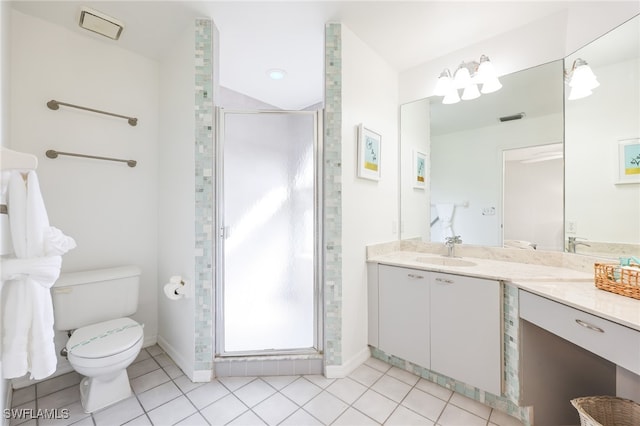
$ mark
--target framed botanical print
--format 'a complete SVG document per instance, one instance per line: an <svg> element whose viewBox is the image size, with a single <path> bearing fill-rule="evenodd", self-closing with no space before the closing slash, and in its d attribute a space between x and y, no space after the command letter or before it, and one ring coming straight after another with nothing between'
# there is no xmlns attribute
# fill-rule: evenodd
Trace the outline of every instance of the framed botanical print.
<svg viewBox="0 0 640 426"><path fill-rule="evenodd" d="M381 136L360 124L358 130L358 154L357 177L374 180L379 180L381 175Z"/></svg>
<svg viewBox="0 0 640 426"><path fill-rule="evenodd" d="M422 152L415 150L413 152L413 168L412 176L413 188L424 189L426 184L426 155Z"/></svg>
<svg viewBox="0 0 640 426"><path fill-rule="evenodd" d="M634 183L640 183L640 138L636 138L632 139L627 139L618 141L618 145L617 184Z"/></svg>

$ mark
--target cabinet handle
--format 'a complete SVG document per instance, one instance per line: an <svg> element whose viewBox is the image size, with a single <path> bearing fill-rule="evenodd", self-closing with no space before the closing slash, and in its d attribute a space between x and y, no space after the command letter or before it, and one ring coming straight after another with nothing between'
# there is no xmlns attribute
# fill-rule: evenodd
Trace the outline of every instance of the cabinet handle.
<svg viewBox="0 0 640 426"><path fill-rule="evenodd" d="M440 278L439 278L434 279L438 282L448 284L454 284L454 281L452 280Z"/></svg>
<svg viewBox="0 0 640 426"><path fill-rule="evenodd" d="M602 333L606 332L604 330L598 327L588 323L579 319L575 319L575 322L581 326L591 330Z"/></svg>
<svg viewBox="0 0 640 426"><path fill-rule="evenodd" d="M425 278L421 275L412 274L408 274L408 277L414 279L422 279Z"/></svg>

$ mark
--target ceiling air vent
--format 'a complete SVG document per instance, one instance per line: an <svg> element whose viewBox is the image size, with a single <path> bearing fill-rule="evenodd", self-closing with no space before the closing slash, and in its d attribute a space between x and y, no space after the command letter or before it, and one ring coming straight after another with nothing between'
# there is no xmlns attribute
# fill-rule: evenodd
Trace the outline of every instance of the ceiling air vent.
<svg viewBox="0 0 640 426"><path fill-rule="evenodd" d="M510 121L517 120L521 119L525 117L525 113L523 112L507 116L499 117L499 121L501 122L505 122Z"/></svg>
<svg viewBox="0 0 640 426"><path fill-rule="evenodd" d="M118 40L124 28L124 24L120 21L116 19L95 10L86 7L82 7L79 22L80 27L112 39L114 40Z"/></svg>

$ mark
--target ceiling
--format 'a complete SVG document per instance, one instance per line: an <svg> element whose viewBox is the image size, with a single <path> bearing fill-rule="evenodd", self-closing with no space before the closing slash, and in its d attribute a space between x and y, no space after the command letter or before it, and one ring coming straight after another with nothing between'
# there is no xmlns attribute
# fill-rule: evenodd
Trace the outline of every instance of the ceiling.
<svg viewBox="0 0 640 426"><path fill-rule="evenodd" d="M282 109L299 109L323 101L323 63L324 25L328 22L342 22L399 72L562 11L577 2L537 1L371 1L158 1L41 1L19 0L12 3L15 9L65 27L71 31L94 37L101 42L114 44L154 59L161 59L166 48L197 17L208 17L214 21L220 32L220 84ZM125 28L119 41L111 41L80 29L77 22L80 6L88 6L125 22ZM270 80L265 72L272 68L286 69L287 77L279 81Z"/></svg>

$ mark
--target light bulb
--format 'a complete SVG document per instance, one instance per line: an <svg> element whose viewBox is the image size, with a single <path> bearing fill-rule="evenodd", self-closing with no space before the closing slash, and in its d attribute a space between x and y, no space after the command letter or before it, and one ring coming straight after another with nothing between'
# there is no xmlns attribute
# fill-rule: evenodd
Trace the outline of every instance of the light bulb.
<svg viewBox="0 0 640 426"><path fill-rule="evenodd" d="M441 74L438 79L434 92L435 96L445 96L450 90L453 84L450 71L446 68Z"/></svg>
<svg viewBox="0 0 640 426"><path fill-rule="evenodd" d="M463 92L461 99L466 100L471 100L480 97L480 93L476 84L468 84L470 85L466 86Z"/></svg>
<svg viewBox="0 0 640 426"><path fill-rule="evenodd" d="M591 95L592 93L591 89L590 89L583 87L571 87L569 93L568 100L575 100L584 98Z"/></svg>
<svg viewBox="0 0 640 426"><path fill-rule="evenodd" d="M501 89L502 85L497 77L494 78L489 80L485 81L482 85L481 93L486 94L495 92Z"/></svg>
<svg viewBox="0 0 640 426"><path fill-rule="evenodd" d="M449 91L445 96L443 100L443 104L454 104L459 102L460 98L457 90L455 87L451 87Z"/></svg>
<svg viewBox="0 0 640 426"><path fill-rule="evenodd" d="M465 88L471 81L471 76L469 71L466 67L464 63L462 63L455 73L454 78L454 84L456 88L461 89Z"/></svg>

